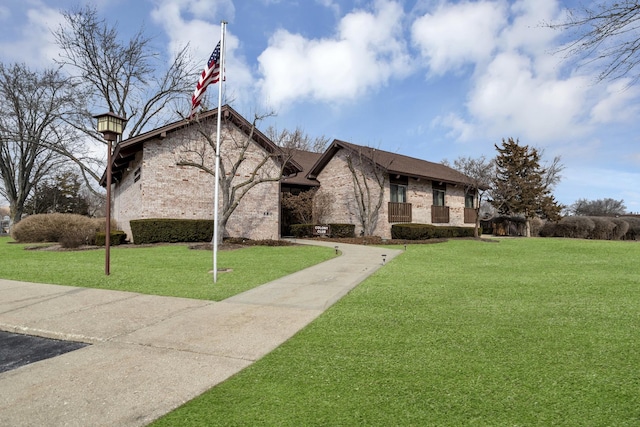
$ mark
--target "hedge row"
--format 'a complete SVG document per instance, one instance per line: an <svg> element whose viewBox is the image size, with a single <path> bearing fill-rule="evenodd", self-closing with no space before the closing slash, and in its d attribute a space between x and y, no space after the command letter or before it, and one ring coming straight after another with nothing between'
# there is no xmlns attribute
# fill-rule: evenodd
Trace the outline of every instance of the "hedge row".
<svg viewBox="0 0 640 427"><path fill-rule="evenodd" d="M410 223L406 224L393 224L391 230L392 239L411 240L427 240L433 238L445 238L468 237L474 237L474 227L439 226L428 224L421 224Z"/></svg>
<svg viewBox="0 0 640 427"><path fill-rule="evenodd" d="M138 244L161 243L191 242L208 242L212 241L214 228L214 224L213 220L209 220L167 219L140 219L130 221L132 236L134 243Z"/></svg>
<svg viewBox="0 0 640 427"><path fill-rule="evenodd" d="M329 230L326 237L345 238L350 238L355 237L355 224L339 224L328 224ZM291 231L294 236L298 238L302 238L313 237L316 225L314 224L295 224L291 226Z"/></svg>
<svg viewBox="0 0 640 427"><path fill-rule="evenodd" d="M540 231L539 235L542 237L559 237L589 239L612 240L638 240L640 237L640 218L634 217L598 217L576 216L563 217L559 222L547 222Z"/></svg>

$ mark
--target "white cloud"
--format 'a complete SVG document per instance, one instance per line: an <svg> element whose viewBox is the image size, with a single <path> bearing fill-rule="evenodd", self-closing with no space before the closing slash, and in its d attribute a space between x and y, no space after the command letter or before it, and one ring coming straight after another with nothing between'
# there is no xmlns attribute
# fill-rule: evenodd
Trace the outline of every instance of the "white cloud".
<svg viewBox="0 0 640 427"><path fill-rule="evenodd" d="M235 10L231 0L161 0L151 12L152 19L163 27L169 39L168 51L174 53L189 43L191 55L198 67L203 67L220 39L220 21L224 19L230 21L234 18ZM225 69L227 77L227 82L225 86L228 97L240 103L244 102L251 97L250 93L253 88L253 78L249 67L244 59L237 53L240 44L239 40L228 28L225 37Z"/></svg>
<svg viewBox="0 0 640 427"><path fill-rule="evenodd" d="M498 54L477 80L474 88L469 95L468 108L474 118L483 122L491 135L510 136L536 140L542 142L579 134L587 130L582 122L587 92L586 80L578 77L565 80L556 80L537 77L533 71L533 60L528 57L512 52Z"/></svg>
<svg viewBox="0 0 640 427"><path fill-rule="evenodd" d="M26 12L26 17L27 21L18 34L18 39L14 40L4 41L0 44L0 51L2 51L4 60L12 62L23 62L31 67L38 68L44 65L49 66L54 58L58 58L59 50L55 43L54 37L51 31L56 29L65 21L59 11L55 9L46 7L43 3L37 2L32 5Z"/></svg>
<svg viewBox="0 0 640 427"><path fill-rule="evenodd" d="M640 89L636 86L629 86L629 80L617 80L606 85L602 93L601 97L593 107L591 111L591 117L594 123L602 123L629 122L636 119L640 110L640 106L633 102L640 97Z"/></svg>
<svg viewBox="0 0 640 427"><path fill-rule="evenodd" d="M640 90L621 90L624 81L596 86L591 84L592 76L574 72L566 76L563 69L567 64L551 54L557 45L558 33L541 25L558 19L560 11L558 0L519 0L506 7L502 1L452 4L443 3L432 12L417 19L412 28L413 41L419 46L432 74L442 74L455 71L466 65L472 68L465 114L444 114L433 122L449 130L448 136L464 141L480 138L514 137L540 145L578 139L594 130L597 125L627 121L637 116L638 107L633 105L640 96ZM471 29L461 35L465 26Z"/></svg>
<svg viewBox="0 0 640 427"><path fill-rule="evenodd" d="M446 136L454 140L467 141L471 141L476 133L475 127L458 115L453 113L451 113L444 116L435 118L432 123L433 126L441 126L450 129Z"/></svg>
<svg viewBox="0 0 640 427"><path fill-rule="evenodd" d="M382 0L376 1L373 12L361 10L354 11L343 17L338 26L335 37L316 40L310 40L298 34L294 34L282 29L275 32L269 42L269 47L257 58L263 77L259 83L266 101L276 107L304 98L322 101L351 100L378 86L386 84L392 77L407 75L411 70L411 64L402 35L401 21L404 15L401 5L395 2Z"/></svg>
<svg viewBox="0 0 640 427"><path fill-rule="evenodd" d="M480 2L464 2L456 4L443 3L432 13L426 14L416 19L411 27L412 41L418 47L423 57L427 59L430 71L434 74L441 75L447 72L457 70L466 64L473 64L487 60L495 49L499 32L506 22L506 11L503 2L480 1Z"/></svg>
<svg viewBox="0 0 640 427"><path fill-rule="evenodd" d="M150 14L152 19L164 28L169 40L169 51L174 53L189 43L193 55L198 58L202 57L205 62L220 38L220 20L233 20L234 10L233 3L229 0L160 0Z"/></svg>

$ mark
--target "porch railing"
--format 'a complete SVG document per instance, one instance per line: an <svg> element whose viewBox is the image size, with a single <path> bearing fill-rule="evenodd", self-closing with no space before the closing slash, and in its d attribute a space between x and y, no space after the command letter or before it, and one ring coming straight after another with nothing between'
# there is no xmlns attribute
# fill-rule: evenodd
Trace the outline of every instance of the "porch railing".
<svg viewBox="0 0 640 427"><path fill-rule="evenodd" d="M476 210L473 208L465 208L464 211L464 223L471 223L475 224L476 220Z"/></svg>
<svg viewBox="0 0 640 427"><path fill-rule="evenodd" d="M410 223L412 220L412 207L411 203L407 203L389 202L388 207L389 223L400 222L405 222Z"/></svg>
<svg viewBox="0 0 640 427"><path fill-rule="evenodd" d="M432 223L450 223L449 216L449 206L431 206L431 213Z"/></svg>

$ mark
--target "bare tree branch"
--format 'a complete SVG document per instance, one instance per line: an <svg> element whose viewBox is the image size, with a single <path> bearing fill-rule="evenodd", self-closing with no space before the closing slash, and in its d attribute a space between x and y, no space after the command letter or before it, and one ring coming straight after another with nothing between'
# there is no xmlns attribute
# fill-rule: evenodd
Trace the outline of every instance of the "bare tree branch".
<svg viewBox="0 0 640 427"><path fill-rule="evenodd" d="M35 186L68 160L50 147L70 148L75 141L74 135L65 129L62 117L74 105L73 88L69 81L60 74L59 70L31 71L23 64L18 64L8 67L0 63L0 177L2 181L0 192L10 203L11 217L14 223L20 221L24 210L24 204Z"/></svg>
<svg viewBox="0 0 640 427"><path fill-rule="evenodd" d="M369 158L360 151L356 153L348 153L346 157L347 164L352 176L354 192L356 203L358 209L357 213L363 232L365 236L372 236L377 226L380 209L384 200L384 190L386 186L388 173L376 163L375 158ZM375 150L372 150L373 156L375 156Z"/></svg>
<svg viewBox="0 0 640 427"><path fill-rule="evenodd" d="M598 81L630 78L632 84L636 83L640 77L640 72L636 71L637 67L640 62L640 0L607 1L601 0L591 7L582 7L569 10L565 21L560 23L545 23L546 27L567 32L572 40L559 51L566 53L570 57L578 58L586 65L590 64L599 65L601 70L597 78Z"/></svg>
<svg viewBox="0 0 640 427"><path fill-rule="evenodd" d="M241 130L234 124L230 118L222 116L222 124L220 148L221 152L220 171L218 178L222 200L222 214L219 220L219 226L222 231L219 235L219 239L223 238L227 222L240 203L249 192L258 185L269 182L279 182L283 176L286 166L290 159L290 155L285 152L277 152L273 153L263 149L249 151L255 145L254 138L258 123L275 113L271 112L263 114L255 114L253 119L248 129ZM195 129L196 136L187 137L183 143L177 156L176 164L180 166L194 167L215 177L215 170L212 166L215 157L216 143L216 127L213 120L202 122L197 119L191 123ZM241 168L250 168L244 173L240 175Z"/></svg>

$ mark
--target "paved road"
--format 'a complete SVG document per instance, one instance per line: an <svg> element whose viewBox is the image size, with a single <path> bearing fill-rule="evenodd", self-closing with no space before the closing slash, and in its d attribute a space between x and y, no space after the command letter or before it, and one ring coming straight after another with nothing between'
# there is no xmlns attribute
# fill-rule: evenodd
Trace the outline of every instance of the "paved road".
<svg viewBox="0 0 640 427"><path fill-rule="evenodd" d="M34 363L0 374L0 426L143 426L233 375L279 346L382 266L382 254L386 255L387 262L401 252L373 247L340 244L341 256L220 302L144 295L132 293L0 280L0 330L87 343L92 345L55 357ZM305 244L317 244L333 247L336 243L298 241Z"/></svg>
<svg viewBox="0 0 640 427"><path fill-rule="evenodd" d="M85 347L89 344L70 341L65 341L0 331L0 373L15 369L28 364L43 360Z"/></svg>

